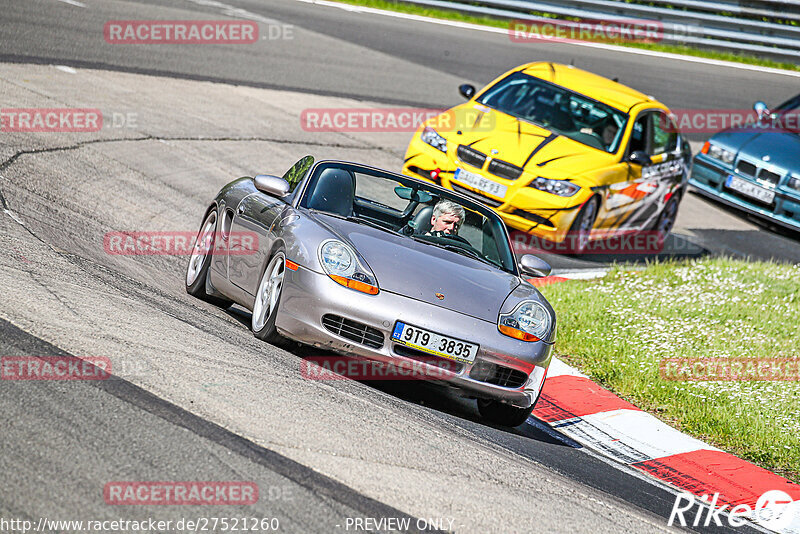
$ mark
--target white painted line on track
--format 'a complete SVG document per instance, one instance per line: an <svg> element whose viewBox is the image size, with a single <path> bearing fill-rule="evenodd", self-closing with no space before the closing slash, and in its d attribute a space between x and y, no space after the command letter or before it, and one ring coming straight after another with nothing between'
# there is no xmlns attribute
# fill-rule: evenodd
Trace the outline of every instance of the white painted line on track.
<svg viewBox="0 0 800 534"><path fill-rule="evenodd" d="M76 0L57 0L57 1L74 6L83 8L87 8L88 7L84 4Z"/></svg>
<svg viewBox="0 0 800 534"><path fill-rule="evenodd" d="M608 50L617 52L669 59L691 63L717 66L800 78L800 72L713 59L640 49L600 43L582 42L560 43L561 44ZM508 30L500 28L434 18L353 5L326 0L295 0L299 2L337 8L351 12L372 14L454 27L464 29L491 33L508 34Z"/></svg>
<svg viewBox="0 0 800 534"><path fill-rule="evenodd" d="M77 70L71 67L63 65L55 65L54 67L58 70L71 74L77 74Z"/></svg>

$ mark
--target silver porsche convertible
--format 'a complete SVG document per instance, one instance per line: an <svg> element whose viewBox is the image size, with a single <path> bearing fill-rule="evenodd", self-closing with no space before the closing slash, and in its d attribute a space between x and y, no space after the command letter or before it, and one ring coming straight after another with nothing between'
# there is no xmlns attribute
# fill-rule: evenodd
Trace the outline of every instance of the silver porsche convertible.
<svg viewBox="0 0 800 534"><path fill-rule="evenodd" d="M509 427L524 423L539 397L550 364L556 333L555 312L537 289L521 278L548 276L551 267L533 255L515 257L506 227L500 217L489 208L462 195L416 179L354 163L316 160L306 155L282 177L267 175L239 178L223 187L206 211L186 275L186 289L191 295L225 306L236 303L252 311L251 328L257 338L274 344L284 338L383 365L409 364L429 370L436 381L477 400L479 412L486 420ZM247 240L232 237L253 235L258 245L248 252L240 249ZM199 246L214 240L213 246Z"/></svg>

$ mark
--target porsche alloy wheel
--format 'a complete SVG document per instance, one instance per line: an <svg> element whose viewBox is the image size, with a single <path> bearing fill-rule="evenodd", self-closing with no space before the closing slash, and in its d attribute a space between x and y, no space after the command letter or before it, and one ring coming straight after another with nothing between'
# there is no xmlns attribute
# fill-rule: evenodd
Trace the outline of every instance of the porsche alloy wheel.
<svg viewBox="0 0 800 534"><path fill-rule="evenodd" d="M256 295L253 308L251 324L252 331L257 338L269 342L277 342L281 337L277 332L275 325L278 308L282 291L285 272L285 254L280 250L273 256L262 275Z"/></svg>
<svg viewBox="0 0 800 534"><path fill-rule="evenodd" d="M206 294L206 281L213 251L217 222L217 211L213 208L205 219L197 236L187 268L185 283L187 293L193 296L224 308L230 306L231 301Z"/></svg>

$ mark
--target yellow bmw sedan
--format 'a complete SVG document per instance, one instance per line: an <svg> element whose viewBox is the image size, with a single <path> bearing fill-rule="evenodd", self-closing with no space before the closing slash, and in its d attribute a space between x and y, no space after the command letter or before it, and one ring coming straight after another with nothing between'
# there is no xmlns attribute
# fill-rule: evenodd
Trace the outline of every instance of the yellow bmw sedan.
<svg viewBox="0 0 800 534"><path fill-rule="evenodd" d="M570 250L577 253L585 251L590 240L606 237L616 232L651 230L664 237L672 228L688 178L692 155L687 141L682 138L666 106L648 96L619 83L572 66L543 62L525 64L504 74L479 91L469 84L458 88L468 101L420 125L407 148L402 173L443 185L493 207L510 227L559 244L571 239Z"/></svg>

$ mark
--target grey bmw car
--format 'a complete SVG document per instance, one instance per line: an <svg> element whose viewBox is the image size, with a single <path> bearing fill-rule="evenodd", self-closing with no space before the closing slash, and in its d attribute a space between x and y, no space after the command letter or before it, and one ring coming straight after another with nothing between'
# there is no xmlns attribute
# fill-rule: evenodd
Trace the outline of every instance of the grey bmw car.
<svg viewBox="0 0 800 534"><path fill-rule="evenodd" d="M186 292L224 307L236 303L252 311L251 328L257 338L274 343L283 338L384 365L412 364L429 371L436 381L476 400L480 414L487 420L505 426L518 426L528 418L540 394L552 356L556 333L556 315L546 299L522 277L546 277L551 267L534 256L526 255L516 260L505 224L490 208L459 194L416 179L354 163L316 160L306 155L282 177L267 175L240 178L224 186L207 208L186 274ZM243 234L253 235L257 244L248 254L236 249L242 245L204 242L229 240Z"/></svg>

